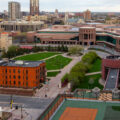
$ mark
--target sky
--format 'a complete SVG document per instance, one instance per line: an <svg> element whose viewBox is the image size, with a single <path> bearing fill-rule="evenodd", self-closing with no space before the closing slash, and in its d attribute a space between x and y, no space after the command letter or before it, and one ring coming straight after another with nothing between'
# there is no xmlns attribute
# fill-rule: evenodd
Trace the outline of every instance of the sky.
<svg viewBox="0 0 120 120"><path fill-rule="evenodd" d="M120 12L120 0L40 0L40 11L55 11L55 9L57 9L61 12L81 12L86 10L87 9L88 9L93 12ZM24 11L29 11L29 1L31 0L13 0L21 3L21 10ZM8 2L11 0L0 0L1 1L0 4L0 12L2 12L4 10L8 10Z"/></svg>

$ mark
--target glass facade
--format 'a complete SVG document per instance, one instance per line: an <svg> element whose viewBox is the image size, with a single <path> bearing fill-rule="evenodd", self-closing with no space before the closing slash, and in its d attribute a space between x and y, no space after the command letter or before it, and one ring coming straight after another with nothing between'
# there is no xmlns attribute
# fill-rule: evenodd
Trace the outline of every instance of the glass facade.
<svg viewBox="0 0 120 120"><path fill-rule="evenodd" d="M114 44L115 46L116 44L116 39L112 38L114 37L106 36L98 36L97 34L96 39L96 41L103 41Z"/></svg>

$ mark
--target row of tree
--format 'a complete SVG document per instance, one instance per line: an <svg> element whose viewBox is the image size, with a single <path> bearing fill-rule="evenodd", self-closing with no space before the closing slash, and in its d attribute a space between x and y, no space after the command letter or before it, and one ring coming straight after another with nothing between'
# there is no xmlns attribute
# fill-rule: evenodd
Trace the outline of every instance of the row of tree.
<svg viewBox="0 0 120 120"><path fill-rule="evenodd" d="M75 65L71 70L69 74L68 73L62 78L61 82L64 83L62 82L66 81L66 79L70 82L71 82L74 88L78 88L76 87L80 85L80 83L82 83L84 81L85 75L91 67L91 66L93 63L98 57L98 55L94 52L93 51L86 53L82 58L82 60Z"/></svg>
<svg viewBox="0 0 120 120"><path fill-rule="evenodd" d="M2 58L10 58L15 57L19 55L27 54L33 52L48 51L55 51L64 52L68 52L68 47L63 45L55 47L51 46L42 46L38 47L36 46L31 49L27 49L21 48L17 46L13 46L9 47L7 53L4 49L2 52Z"/></svg>

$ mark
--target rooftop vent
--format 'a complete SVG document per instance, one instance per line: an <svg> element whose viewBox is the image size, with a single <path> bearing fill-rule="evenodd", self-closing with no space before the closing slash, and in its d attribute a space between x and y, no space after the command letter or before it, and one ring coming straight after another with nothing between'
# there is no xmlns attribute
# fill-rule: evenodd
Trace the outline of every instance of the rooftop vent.
<svg viewBox="0 0 120 120"><path fill-rule="evenodd" d="M22 65L24 64L24 61L16 61L15 64Z"/></svg>

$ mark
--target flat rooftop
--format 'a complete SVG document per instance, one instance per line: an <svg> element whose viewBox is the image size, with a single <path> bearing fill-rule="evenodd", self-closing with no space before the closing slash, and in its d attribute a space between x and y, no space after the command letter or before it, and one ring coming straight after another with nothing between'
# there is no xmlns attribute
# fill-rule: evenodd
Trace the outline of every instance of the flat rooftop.
<svg viewBox="0 0 120 120"><path fill-rule="evenodd" d="M0 66L4 66L15 67L36 67L45 62L43 61L16 61L12 60L8 62L2 61L1 59L0 64Z"/></svg>

